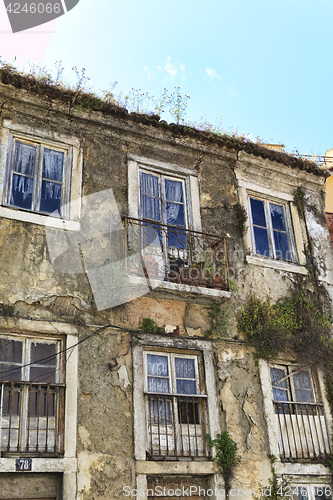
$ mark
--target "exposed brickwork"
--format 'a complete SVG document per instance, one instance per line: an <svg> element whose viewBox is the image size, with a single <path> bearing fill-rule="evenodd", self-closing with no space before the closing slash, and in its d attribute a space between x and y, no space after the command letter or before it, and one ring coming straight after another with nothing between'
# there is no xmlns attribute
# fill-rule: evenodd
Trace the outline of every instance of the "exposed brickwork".
<svg viewBox="0 0 333 500"><path fill-rule="evenodd" d="M331 240L333 246L333 213L329 213L327 212L325 213L328 227Z"/></svg>

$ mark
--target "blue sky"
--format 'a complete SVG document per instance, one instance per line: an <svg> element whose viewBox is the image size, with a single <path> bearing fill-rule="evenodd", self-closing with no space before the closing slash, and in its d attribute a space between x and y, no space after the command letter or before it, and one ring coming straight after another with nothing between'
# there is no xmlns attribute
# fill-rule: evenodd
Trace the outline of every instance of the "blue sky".
<svg viewBox="0 0 333 500"><path fill-rule="evenodd" d="M181 92L190 96L186 119L199 122L201 117L226 129L248 134L253 139L259 137L266 142L285 144L287 151L291 152L296 148L301 154L322 154L333 145L331 121L332 104L333 2L329 0L210 0L204 2L196 0L169 0L165 2L146 0L126 0L121 3L110 0L80 0L77 6L65 15L45 25L20 33L12 34L3 4L0 9L0 53L8 61L16 60L17 65L27 67L28 61L51 67L60 59L69 76L72 66L84 67L94 88L108 90L117 81L116 90L127 92L130 88L141 89L157 96L166 88L173 90L175 86L181 86Z"/></svg>

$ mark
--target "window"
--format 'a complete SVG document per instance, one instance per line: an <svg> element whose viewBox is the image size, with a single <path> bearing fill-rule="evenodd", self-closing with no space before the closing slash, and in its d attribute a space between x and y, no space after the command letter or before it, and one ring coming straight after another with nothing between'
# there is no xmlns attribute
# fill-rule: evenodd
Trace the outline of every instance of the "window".
<svg viewBox="0 0 333 500"><path fill-rule="evenodd" d="M184 180L174 178L160 174L147 172L142 170L140 172L140 204L139 211L141 219L149 221L146 226L145 231L145 245L160 243L165 253L167 248L176 250L176 248L186 250L187 246L187 239L184 230L187 226L187 209L185 201L185 189ZM163 230L159 224L167 226ZM157 225L151 223L157 221Z"/></svg>
<svg viewBox="0 0 333 500"><path fill-rule="evenodd" d="M187 216L185 202L184 181L179 179L174 178L159 174L140 171L140 192L141 218L153 220L163 224L176 226L185 228L187 225Z"/></svg>
<svg viewBox="0 0 333 500"><path fill-rule="evenodd" d="M147 453L149 457L178 457L182 456L191 457L207 456L205 437L207 432L206 419L206 397L202 376L201 359L199 355L193 355L178 353L154 352L145 352L144 362L145 366L145 376L144 389L146 397L146 416L148 441L147 446Z"/></svg>
<svg viewBox="0 0 333 500"><path fill-rule="evenodd" d="M15 452L39 455L56 455L63 452L64 384L61 383L63 379L63 368L61 362L61 342L47 339L21 338L2 338L0 340L0 366L1 410L0 416L1 428L1 454Z"/></svg>
<svg viewBox="0 0 333 500"><path fill-rule="evenodd" d="M279 452L285 458L293 458L298 459L320 457L330 453L329 441L322 403L319 399L316 381L310 370L292 365L271 365L270 372L275 419L279 440Z"/></svg>
<svg viewBox="0 0 333 500"><path fill-rule="evenodd" d="M49 215L68 218L68 204L70 200L70 183L72 152L71 147L53 143L43 142L9 134L9 145L7 159L7 169L6 188L4 192L4 204L19 209Z"/></svg>
<svg viewBox="0 0 333 500"><path fill-rule="evenodd" d="M288 204L268 200L250 196L249 201L251 235L252 239L252 246L254 254L279 260L297 262L295 247L290 214Z"/></svg>
<svg viewBox="0 0 333 500"><path fill-rule="evenodd" d="M295 368L290 366L280 366L270 367L273 395L274 401L281 402L298 402L298 404L309 403L315 403L315 396L313 383L311 374L308 370Z"/></svg>

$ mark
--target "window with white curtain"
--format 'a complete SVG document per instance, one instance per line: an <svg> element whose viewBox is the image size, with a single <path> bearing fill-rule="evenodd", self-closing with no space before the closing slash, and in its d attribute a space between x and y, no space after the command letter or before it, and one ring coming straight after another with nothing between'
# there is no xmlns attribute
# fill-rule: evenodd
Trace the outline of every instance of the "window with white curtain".
<svg viewBox="0 0 333 500"><path fill-rule="evenodd" d="M172 413L177 413L179 422L184 424L189 419L190 423L199 422L199 406L197 400L190 408L185 404L185 400L182 396L187 397L191 396L202 395L202 381L200 381L199 373L198 356L159 352L145 352L145 392L148 394L155 394L157 399L153 401L153 420L172 422ZM164 399L158 404L158 395L173 395L177 399ZM171 406L178 402L176 409Z"/></svg>
<svg viewBox="0 0 333 500"><path fill-rule="evenodd" d="M70 194L70 176L72 153L70 148L60 144L40 142L36 140L30 140L26 137L16 136L10 134L7 161L7 167L6 188L4 194L4 204L19 209L49 215L67 217L68 215L66 206L69 202Z"/></svg>
<svg viewBox="0 0 333 500"><path fill-rule="evenodd" d="M185 191L184 180L141 170L140 173L140 218L147 219L167 225L177 226L183 228L187 227L187 218L185 198Z"/></svg>

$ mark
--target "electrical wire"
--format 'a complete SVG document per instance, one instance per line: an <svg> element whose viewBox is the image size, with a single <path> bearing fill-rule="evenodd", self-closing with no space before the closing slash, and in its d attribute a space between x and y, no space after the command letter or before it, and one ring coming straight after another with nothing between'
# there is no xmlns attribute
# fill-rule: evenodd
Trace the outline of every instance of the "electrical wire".
<svg viewBox="0 0 333 500"><path fill-rule="evenodd" d="M15 372L25 367L38 364L38 363L43 364L43 363L54 359L58 356L66 352L71 350L95 335L99 334L102 331L108 328L115 328L124 331L130 331L127 328L116 325L109 324L101 327L72 345L59 351L59 352L54 354L27 364L21 365L19 367L1 371L0 374L0 378L2 378L4 374L7 374ZM67 359L66 362L67 364Z"/></svg>

